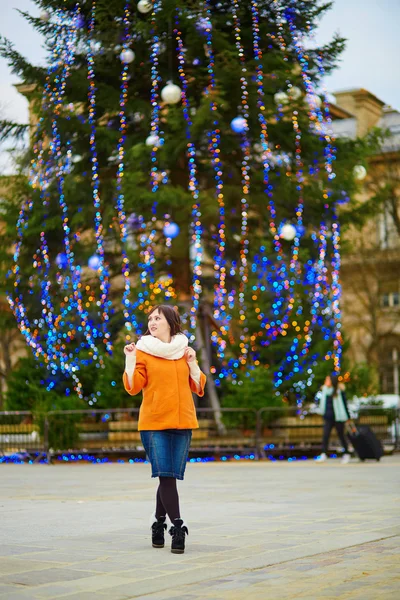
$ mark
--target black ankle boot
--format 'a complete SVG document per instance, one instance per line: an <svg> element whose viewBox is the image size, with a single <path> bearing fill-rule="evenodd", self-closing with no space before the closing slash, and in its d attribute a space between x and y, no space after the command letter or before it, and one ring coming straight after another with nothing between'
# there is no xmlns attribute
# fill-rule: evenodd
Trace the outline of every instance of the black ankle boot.
<svg viewBox="0 0 400 600"><path fill-rule="evenodd" d="M155 548L163 548L165 544L164 531L168 528L165 522L166 518L165 516L163 517L155 518L151 526L152 534L152 546Z"/></svg>
<svg viewBox="0 0 400 600"><path fill-rule="evenodd" d="M171 552L179 554L184 553L185 549L185 535L188 535L188 529L186 525L182 519L179 518L174 520L174 524L170 527L169 533L171 534L172 538Z"/></svg>

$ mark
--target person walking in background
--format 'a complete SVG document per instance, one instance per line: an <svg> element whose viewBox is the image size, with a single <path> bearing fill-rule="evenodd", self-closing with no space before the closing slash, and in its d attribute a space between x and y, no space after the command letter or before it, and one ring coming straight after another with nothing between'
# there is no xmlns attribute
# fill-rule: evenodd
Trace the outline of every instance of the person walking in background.
<svg viewBox="0 0 400 600"><path fill-rule="evenodd" d="M152 477L159 477L159 484L156 497L156 509L151 519L152 545L156 548L164 548L164 532L167 527L166 520L167 514L171 522L169 532L172 537L171 552L182 554L185 548L185 537L188 533L188 526L181 517L176 479L183 480L193 429L199 428L192 392L203 397L206 378L199 368L194 350L188 346L188 339L182 331L180 318L177 310L165 305L159 305L151 310L148 315L148 329L136 344L132 343L125 346L125 370L123 376L124 387L130 395L135 395L143 390L143 398L139 415L138 428L144 448L151 464Z"/></svg>
<svg viewBox="0 0 400 600"><path fill-rule="evenodd" d="M331 376L327 376L321 391L319 410L324 419L323 440L323 453L316 459L321 462L327 459L331 430L335 427L341 442L344 449L344 453L342 457L342 463L349 463L350 456L344 430L345 424L350 418L349 410L348 410L344 384L339 383L339 379L336 374Z"/></svg>

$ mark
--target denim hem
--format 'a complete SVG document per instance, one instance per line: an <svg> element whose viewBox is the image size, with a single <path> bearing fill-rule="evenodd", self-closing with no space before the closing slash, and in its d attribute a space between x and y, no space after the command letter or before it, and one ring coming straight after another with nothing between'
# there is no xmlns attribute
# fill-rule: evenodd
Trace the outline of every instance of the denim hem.
<svg viewBox="0 0 400 600"><path fill-rule="evenodd" d="M184 478L184 476L176 473L170 472L164 472L161 471L157 472L153 472L152 474L152 478L161 477L168 477L175 478L179 480L183 480Z"/></svg>

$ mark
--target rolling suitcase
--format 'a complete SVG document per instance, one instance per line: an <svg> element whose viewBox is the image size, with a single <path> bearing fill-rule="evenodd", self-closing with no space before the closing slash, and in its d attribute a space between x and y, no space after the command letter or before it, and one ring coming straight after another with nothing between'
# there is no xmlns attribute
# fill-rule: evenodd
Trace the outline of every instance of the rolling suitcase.
<svg viewBox="0 0 400 600"><path fill-rule="evenodd" d="M362 462L366 459L376 459L378 462L384 453L382 445L370 427L366 425L357 426L353 425L348 431L348 437L356 453Z"/></svg>

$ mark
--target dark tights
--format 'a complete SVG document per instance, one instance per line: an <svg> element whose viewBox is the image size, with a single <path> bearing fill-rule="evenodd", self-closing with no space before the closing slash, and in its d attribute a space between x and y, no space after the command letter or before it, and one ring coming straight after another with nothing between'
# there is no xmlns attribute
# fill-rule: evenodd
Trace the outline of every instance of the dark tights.
<svg viewBox="0 0 400 600"><path fill-rule="evenodd" d="M344 452L348 454L347 442L344 433L344 423L335 421L329 419L325 419L324 423L323 440L323 452L327 454L328 452L328 448L330 435L333 427L336 427L337 432L341 442L344 448Z"/></svg>
<svg viewBox="0 0 400 600"><path fill-rule="evenodd" d="M172 523L175 519L180 518L179 499L176 482L176 479L172 477L159 477L160 482L157 490L156 503L156 516L157 518L168 515Z"/></svg>

